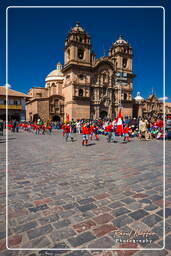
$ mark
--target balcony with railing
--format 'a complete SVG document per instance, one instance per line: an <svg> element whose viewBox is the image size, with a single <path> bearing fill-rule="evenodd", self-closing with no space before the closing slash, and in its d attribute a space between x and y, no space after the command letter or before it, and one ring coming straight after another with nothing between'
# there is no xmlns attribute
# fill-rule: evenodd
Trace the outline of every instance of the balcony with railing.
<svg viewBox="0 0 171 256"><path fill-rule="evenodd" d="M6 109L18 110L22 110L22 105L11 105L13 104L9 105L11 104L8 105L4 104L0 104L0 109L4 109L8 108Z"/></svg>

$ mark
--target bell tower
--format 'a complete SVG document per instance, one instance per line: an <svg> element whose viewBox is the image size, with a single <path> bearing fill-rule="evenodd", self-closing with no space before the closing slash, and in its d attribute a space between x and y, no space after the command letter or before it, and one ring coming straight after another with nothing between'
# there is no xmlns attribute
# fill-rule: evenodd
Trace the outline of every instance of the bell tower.
<svg viewBox="0 0 171 256"><path fill-rule="evenodd" d="M71 29L65 41L64 60L64 66L65 66L71 63L80 63L90 65L90 61L91 61L90 57L90 52L91 46L90 41L90 37L80 25L80 24L78 21L75 26Z"/></svg>
<svg viewBox="0 0 171 256"><path fill-rule="evenodd" d="M81 118L90 119L90 79L92 70L91 55L91 48L90 37L86 31L82 28L78 22L77 22L75 26L70 30L65 41L64 56L64 67L62 71L65 77L63 89L65 100L65 115L69 115L71 119L76 119Z"/></svg>
<svg viewBox="0 0 171 256"><path fill-rule="evenodd" d="M132 71L132 56L133 58L132 47L128 44L127 40L126 42L120 34L119 38L113 43L111 48L109 50L109 57L114 61L115 71L115 93L117 113L119 111L120 107L123 107L124 116L132 116L132 93L133 81L132 81L135 76Z"/></svg>
<svg viewBox="0 0 171 256"><path fill-rule="evenodd" d="M132 58L133 54L132 51L132 47L123 39L121 35L120 34L118 40L115 40L117 41L113 43L111 48L109 51L109 57L110 55L111 59L115 59L115 67L116 71L123 71L127 72L132 73Z"/></svg>

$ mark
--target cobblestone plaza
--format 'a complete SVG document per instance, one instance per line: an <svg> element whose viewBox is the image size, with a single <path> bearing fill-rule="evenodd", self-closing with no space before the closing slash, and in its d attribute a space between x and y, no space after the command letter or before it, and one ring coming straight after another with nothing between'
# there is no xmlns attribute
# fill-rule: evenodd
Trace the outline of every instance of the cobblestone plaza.
<svg viewBox="0 0 171 256"><path fill-rule="evenodd" d="M99 141L92 141L90 146L81 147L81 135L76 133L74 142L65 142L60 131L56 131L51 135L37 135L30 133L9 133L8 144L9 148L8 198L8 228L9 236L8 243L10 248L33 248L31 251L27 250L14 251L5 249L5 160L5 136L0 138L1 182L0 204L1 208L0 223L0 255L27 255L31 256L38 255L47 255L88 256L92 255L105 256L132 256L158 256L171 255L171 204L171 189L169 185L171 181L170 167L171 161L170 155L171 151L171 141L166 142L166 212L166 250L137 251L141 248L163 248L163 142L158 140L146 141L133 140L129 143L107 143L105 136L101 136ZM69 248L113 248L113 251L95 251L91 250L81 251L71 251ZM34 248L65 248L69 251L62 251L34 250ZM122 248L133 248L138 250L124 251ZM114 248L120 248L120 250L114 250Z"/></svg>

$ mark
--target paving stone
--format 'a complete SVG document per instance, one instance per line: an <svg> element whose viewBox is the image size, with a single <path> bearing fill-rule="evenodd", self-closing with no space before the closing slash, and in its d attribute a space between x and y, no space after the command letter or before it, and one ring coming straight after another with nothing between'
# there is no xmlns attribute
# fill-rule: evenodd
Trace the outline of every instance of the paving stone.
<svg viewBox="0 0 171 256"><path fill-rule="evenodd" d="M112 248L115 244L115 242L110 238L106 236L105 236L101 238L96 240L96 241L93 242L88 245L88 248L95 248L93 249L97 248L101 248L104 249L104 248L108 249Z"/></svg>
<svg viewBox="0 0 171 256"><path fill-rule="evenodd" d="M22 235L16 235L8 237L8 247L11 248L20 247L20 245L22 241ZM0 242L0 250L5 249L6 247L6 243L4 239L3 241L1 239ZM2 246L4 246L5 243L5 247ZM4 240L4 244L3 243L3 242Z"/></svg>
<svg viewBox="0 0 171 256"><path fill-rule="evenodd" d="M57 242L59 242L63 240L73 236L76 235L76 232L72 229L68 227L67 228L58 230L55 230L50 233L50 238L51 236L52 241L56 243Z"/></svg>
<svg viewBox="0 0 171 256"><path fill-rule="evenodd" d="M78 206L78 204L76 203L68 203L70 204L63 205L63 207L65 210L74 209L72 208L77 208Z"/></svg>
<svg viewBox="0 0 171 256"><path fill-rule="evenodd" d="M5 251L1 252L1 255L4 256L16 256L16 252L11 250L3 250Z"/></svg>
<svg viewBox="0 0 171 256"><path fill-rule="evenodd" d="M136 203L131 203L128 205L127 206L128 209L134 211L139 209L142 208L142 203L138 202L134 202Z"/></svg>
<svg viewBox="0 0 171 256"><path fill-rule="evenodd" d="M136 202L136 200L132 198L128 197L122 200L120 200L126 204L129 204L135 202Z"/></svg>
<svg viewBox="0 0 171 256"><path fill-rule="evenodd" d="M112 220L113 218L113 216L107 213L100 215L97 217L93 218L93 222L94 221L98 224L104 224Z"/></svg>
<svg viewBox="0 0 171 256"><path fill-rule="evenodd" d="M32 239L40 236L50 232L52 231L52 226L49 224L48 225L32 230L31 230L27 232L29 239Z"/></svg>
<svg viewBox="0 0 171 256"><path fill-rule="evenodd" d="M112 221L113 224L119 228L128 224L132 223L134 220L130 217L127 215L124 215L120 216Z"/></svg>
<svg viewBox="0 0 171 256"><path fill-rule="evenodd" d="M138 244L129 242L130 243L123 243L119 245L119 248L121 248L121 250L117 251L117 256L131 256L135 254L136 252L136 250L132 250L126 251L127 250L122 250L122 248L128 248L132 249L131 248L135 249L138 248Z"/></svg>
<svg viewBox="0 0 171 256"><path fill-rule="evenodd" d="M7 237L6 236L6 232L0 232L0 239Z"/></svg>
<svg viewBox="0 0 171 256"><path fill-rule="evenodd" d="M64 211L58 214L63 218L67 218L75 214L75 211L73 210L66 210L68 211Z"/></svg>
<svg viewBox="0 0 171 256"><path fill-rule="evenodd" d="M37 222L32 222L22 225L18 226L15 228L15 232L20 233L26 231L27 231L36 227L37 226Z"/></svg>
<svg viewBox="0 0 171 256"><path fill-rule="evenodd" d="M104 193L96 195L93 197L97 200L99 200L107 198L111 196L109 193Z"/></svg>
<svg viewBox="0 0 171 256"><path fill-rule="evenodd" d="M108 199L104 199L102 200L96 201L96 205L99 207L108 205L111 201L108 200Z"/></svg>
<svg viewBox="0 0 171 256"><path fill-rule="evenodd" d="M138 220L142 218L147 215L148 215L148 213L142 209L136 211L135 212L129 213L129 217L130 216L136 220Z"/></svg>
<svg viewBox="0 0 171 256"><path fill-rule="evenodd" d="M45 203L44 205L40 205L36 207L29 208L30 212L36 212L42 210L48 209L49 208Z"/></svg>
<svg viewBox="0 0 171 256"><path fill-rule="evenodd" d="M166 236L165 240L166 248L169 250L171 250L171 234L167 236Z"/></svg>
<svg viewBox="0 0 171 256"><path fill-rule="evenodd" d="M81 206L78 207L79 210L83 212L91 210L95 208L97 208L97 206L96 205L92 203L92 204L85 205Z"/></svg>
<svg viewBox="0 0 171 256"><path fill-rule="evenodd" d="M43 236L33 239L28 242L23 243L22 247L25 248L46 248L50 247L48 248L52 247L50 240L45 236L43 234Z"/></svg>
<svg viewBox="0 0 171 256"><path fill-rule="evenodd" d="M157 209L159 207L153 204L150 205L148 205L148 206L144 208L144 210L149 211L153 211Z"/></svg>
<svg viewBox="0 0 171 256"><path fill-rule="evenodd" d="M85 199L79 200L78 203L82 205L87 204L89 204L95 201L95 199L91 198L87 198Z"/></svg>
<svg viewBox="0 0 171 256"><path fill-rule="evenodd" d="M100 215L106 213L108 213L112 210L108 207L104 206L102 207L96 208L92 210L93 213L97 215Z"/></svg>
<svg viewBox="0 0 171 256"><path fill-rule="evenodd" d="M105 235L111 232L112 232L112 231L117 229L117 227L116 227L111 224L105 224L103 225L98 227L94 229L93 230L93 234L97 235L96 236L96 237L100 237Z"/></svg>
<svg viewBox="0 0 171 256"><path fill-rule="evenodd" d="M169 208L165 208L165 218L167 218L171 216L171 209ZM161 210L155 213L157 214L162 217L163 217L163 210Z"/></svg>
<svg viewBox="0 0 171 256"><path fill-rule="evenodd" d="M117 202L113 202L113 203L108 205L108 207L112 208L113 209L118 208L124 206L124 204L119 201L115 201Z"/></svg>
<svg viewBox="0 0 171 256"><path fill-rule="evenodd" d="M128 208L122 207L117 209L113 211L112 210L112 215L116 217L117 217L126 213L129 213L131 211L127 209Z"/></svg>
<svg viewBox="0 0 171 256"><path fill-rule="evenodd" d="M149 226L151 227L154 226L154 225L162 220L160 217L154 214L149 216L148 216L143 219L143 222Z"/></svg>
<svg viewBox="0 0 171 256"><path fill-rule="evenodd" d="M72 223L72 224L76 224L80 222L84 221L90 218L93 218L95 216L92 212L88 211L86 212L82 212L78 215L79 214L70 217L70 219Z"/></svg>
<svg viewBox="0 0 171 256"><path fill-rule="evenodd" d="M153 201L157 201L163 199L163 196L158 195L154 195L149 198L149 199Z"/></svg>
<svg viewBox="0 0 171 256"><path fill-rule="evenodd" d="M88 231L88 232L83 233L75 237L73 237L69 239L68 240L71 245L71 246L76 247L80 246L81 245L90 241L91 241L96 238L92 233Z"/></svg>
<svg viewBox="0 0 171 256"><path fill-rule="evenodd" d="M53 226L57 229L59 229L67 226L71 224L71 223L68 219L64 219L64 220L59 221L55 223L53 223Z"/></svg>
<svg viewBox="0 0 171 256"><path fill-rule="evenodd" d="M45 198L43 199L34 201L34 204L37 206L47 204L53 200L50 198Z"/></svg>
<svg viewBox="0 0 171 256"><path fill-rule="evenodd" d="M61 249L66 249L69 247L65 244L67 243L61 242L63 243L59 243L55 244L53 248L56 248L52 251L53 250L45 250L39 251L40 256L53 256L60 255L65 253L65 254L70 250L63 250ZM54 250L57 248L58 248L58 250ZM62 250L59 250L60 249Z"/></svg>
<svg viewBox="0 0 171 256"><path fill-rule="evenodd" d="M163 222L161 222L157 224L152 230L152 232L155 232L158 236L162 237L163 235L163 230L164 232L163 226ZM166 225L166 227L167 227L167 226Z"/></svg>
<svg viewBox="0 0 171 256"><path fill-rule="evenodd" d="M142 193L138 193L133 196L135 198L144 198L148 196L148 195Z"/></svg>
<svg viewBox="0 0 171 256"><path fill-rule="evenodd" d="M56 213L55 215L53 215L45 217L38 219L39 223L42 225L49 223L51 223L56 221L60 218L59 217Z"/></svg>
<svg viewBox="0 0 171 256"><path fill-rule="evenodd" d="M74 225L73 224L73 229L77 231L79 233L85 231L89 229L91 229L91 228L96 226L96 223L95 222L91 220L87 220L87 221Z"/></svg>
<svg viewBox="0 0 171 256"><path fill-rule="evenodd" d="M151 204L152 202L152 201L146 198L143 199L139 201L139 202L143 204Z"/></svg>

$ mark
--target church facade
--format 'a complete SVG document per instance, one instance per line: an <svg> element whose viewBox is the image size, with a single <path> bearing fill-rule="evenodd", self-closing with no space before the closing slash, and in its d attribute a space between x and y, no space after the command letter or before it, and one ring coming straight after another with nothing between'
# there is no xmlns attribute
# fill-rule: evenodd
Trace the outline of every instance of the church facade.
<svg viewBox="0 0 171 256"><path fill-rule="evenodd" d="M48 75L45 80L45 88L34 87L29 90L29 100L27 103L27 120L33 120L37 118L40 118L45 121L50 120L65 120L67 115L71 119L85 119L112 118L116 117L121 107L123 115L132 117L133 111L133 101L132 97L133 81L134 76L132 69L132 62L133 56L132 47L120 36L112 45L108 52L108 56L97 58L95 54L92 50L91 39L87 32L81 27L79 23L77 23L69 32L65 41L64 50L64 66L58 63L57 68Z"/></svg>

